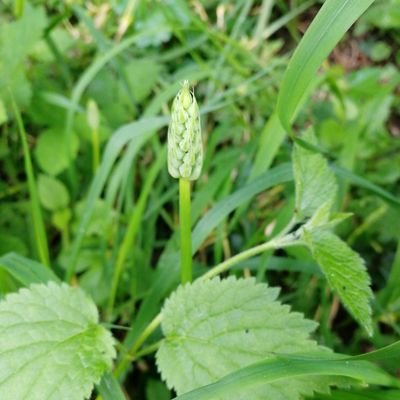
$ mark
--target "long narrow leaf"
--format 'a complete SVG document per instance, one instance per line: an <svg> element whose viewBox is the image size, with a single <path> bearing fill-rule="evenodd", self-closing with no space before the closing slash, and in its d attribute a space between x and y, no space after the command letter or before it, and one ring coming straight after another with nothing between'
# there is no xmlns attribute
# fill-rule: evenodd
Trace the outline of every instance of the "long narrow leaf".
<svg viewBox="0 0 400 400"><path fill-rule="evenodd" d="M193 232L193 251L197 250L208 235L228 214L260 192L278 184L287 182L292 179L292 172L290 164L284 164L273 169L268 172L263 174L226 198L222 200L205 215L196 226Z"/></svg>
<svg viewBox="0 0 400 400"><path fill-rule="evenodd" d="M125 400L125 397L119 384L116 378L110 373L107 373L103 375L100 383L97 388L99 393L102 397L102 400Z"/></svg>
<svg viewBox="0 0 400 400"><path fill-rule="evenodd" d="M0 258L0 268L6 271L23 286L28 286L34 283L45 283L51 280L54 281L59 281L58 277L48 268L37 262L14 253L8 253Z"/></svg>
<svg viewBox="0 0 400 400"><path fill-rule="evenodd" d="M250 181L269 169L281 145L285 138L286 133L282 126L278 117L277 113L273 113L260 135L259 144L254 162L250 174Z"/></svg>
<svg viewBox="0 0 400 400"><path fill-rule="evenodd" d="M342 390L338 390L328 395L318 395L312 398L315 400L400 400L400 390L354 390L350 391Z"/></svg>
<svg viewBox="0 0 400 400"><path fill-rule="evenodd" d="M290 132L290 125L295 115L297 108L307 93L310 85L314 79L318 69L321 64L349 28L375 0L327 0L322 7L301 41L289 63L283 79L281 88L278 99L277 110L283 126Z"/></svg>
<svg viewBox="0 0 400 400"><path fill-rule="evenodd" d="M260 386L266 383L297 376L318 375L327 375L348 377L365 383L400 388L400 381L394 378L368 360L372 360L377 361L386 359L389 353L395 353L398 357L400 349L400 342L395 342L390 348L382 349L373 353L354 357L348 357L336 354L306 357L300 356L285 356L277 355L274 359L265 361L248 366L228 375L217 382L192 391L177 397L176 400L209 400L234 393L240 390L251 387Z"/></svg>
<svg viewBox="0 0 400 400"><path fill-rule="evenodd" d="M158 158L150 169L145 181L136 205L131 217L123 240L119 249L113 275L108 307L109 316L111 315L114 304L116 298L119 281L123 270L124 264L131 248L134 247L136 236L138 232L147 201L155 180L157 177L160 171L166 162L166 149L165 147L161 154L158 155ZM137 276L137 265L133 265L134 277L135 286L136 286ZM134 297L137 293L132 293Z"/></svg>
<svg viewBox="0 0 400 400"><path fill-rule="evenodd" d="M45 265L49 267L50 265L49 252L47 238L41 209L39 201L36 183L34 175L33 167L28 144L27 140L26 133L20 112L13 95L10 90L11 102L17 122L17 125L23 150L25 171L27 177L30 199L31 216L33 224L36 247L40 261Z"/></svg>
<svg viewBox="0 0 400 400"><path fill-rule="evenodd" d="M397 207L400 207L400 198L396 197L389 192L377 185L368 181L368 180L358 175L354 174L354 173L339 166L335 165L331 165L332 170L334 171L336 175L344 179L357 186L365 189L373 193Z"/></svg>

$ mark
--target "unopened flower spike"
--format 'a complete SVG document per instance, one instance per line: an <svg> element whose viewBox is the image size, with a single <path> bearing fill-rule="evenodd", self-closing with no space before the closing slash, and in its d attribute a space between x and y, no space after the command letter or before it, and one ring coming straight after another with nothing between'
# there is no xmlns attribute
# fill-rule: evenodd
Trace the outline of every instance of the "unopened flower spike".
<svg viewBox="0 0 400 400"><path fill-rule="evenodd" d="M181 89L175 97L172 107L172 113L168 133L168 171L172 177L190 180L196 180L199 176L202 168L203 158L203 152L199 111L193 90L191 91L189 86L189 82L185 80Z"/></svg>

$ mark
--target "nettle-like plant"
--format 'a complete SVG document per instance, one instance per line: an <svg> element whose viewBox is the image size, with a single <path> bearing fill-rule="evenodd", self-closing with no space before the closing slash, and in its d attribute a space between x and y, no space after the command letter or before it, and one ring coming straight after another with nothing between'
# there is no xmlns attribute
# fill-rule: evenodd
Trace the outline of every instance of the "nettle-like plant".
<svg viewBox="0 0 400 400"><path fill-rule="evenodd" d="M292 133L291 123L317 69L330 50L354 21L373 1L328 1L324 5L297 50L288 67L278 101L277 112L272 118L294 138L292 169L295 186L295 207L289 224L267 242L246 250L221 263L192 282L192 246L190 216L190 181L198 178L202 165L202 147L199 112L194 93L186 81L174 101L168 137L168 167L170 174L180 181L181 284L165 301L160 313L136 335L131 336L117 356L115 340L108 329L99 322L99 314L93 301L79 288L62 283L48 268L14 255L1 258L1 266L26 288L7 296L0 304L0 400L36 400L85 399L91 396L94 384L104 400L124 399L118 380L125 372L131 361L156 350L156 360L160 375L181 400L220 399L253 399L294 400L316 393L328 393L331 387L364 383L400 387L399 382L371 362L400 354L400 343L369 354L353 357L337 354L312 339L317 324L278 301L279 290L251 278L219 277L240 262L265 251L300 246L307 248L347 310L369 335L373 334L370 303L373 295L363 259L333 232L334 227L350 215L335 211L337 185L334 173L319 149L312 127L296 138ZM120 269L112 283L109 308L112 313ZM149 341L160 325L163 337L160 341ZM117 358L113 374L113 361Z"/></svg>

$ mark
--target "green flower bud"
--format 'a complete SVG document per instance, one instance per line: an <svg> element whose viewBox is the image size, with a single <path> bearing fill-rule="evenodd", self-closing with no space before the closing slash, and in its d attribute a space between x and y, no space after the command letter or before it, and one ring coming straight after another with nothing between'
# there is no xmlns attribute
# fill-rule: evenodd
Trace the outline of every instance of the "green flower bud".
<svg viewBox="0 0 400 400"><path fill-rule="evenodd" d="M87 104L87 120L89 127L93 130L98 130L100 123L100 117L99 110L95 101L91 99L90 99Z"/></svg>
<svg viewBox="0 0 400 400"><path fill-rule="evenodd" d="M175 178L181 178L189 180L196 180L199 176L201 171L203 160L203 152L199 111L197 103L193 91L190 91L189 82L185 80L182 88L175 97L172 107L172 113L168 133L168 170L171 176Z"/></svg>

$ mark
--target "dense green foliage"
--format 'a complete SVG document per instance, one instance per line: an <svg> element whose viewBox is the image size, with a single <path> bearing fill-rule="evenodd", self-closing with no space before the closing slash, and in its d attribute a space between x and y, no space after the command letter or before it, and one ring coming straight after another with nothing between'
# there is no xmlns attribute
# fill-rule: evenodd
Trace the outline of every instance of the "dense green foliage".
<svg viewBox="0 0 400 400"><path fill-rule="evenodd" d="M165 0L115 0L105 1L3 0L0 9L0 399L130 399L162 400L237 399L295 400L300 399L398 399L399 395L400 327L400 102L398 97L400 58L400 0L222 0ZM168 175L167 158L168 123L177 91L187 94L172 121L175 137L180 139L181 125L196 133L196 150L183 140L172 144L188 154L201 154L202 169L196 163L194 183L185 186ZM181 259L193 264L193 283L179 285ZM185 80L195 87L198 109L188 107L192 98ZM192 273L191 266L182 276L188 282ZM199 110L203 148L200 142Z"/></svg>

